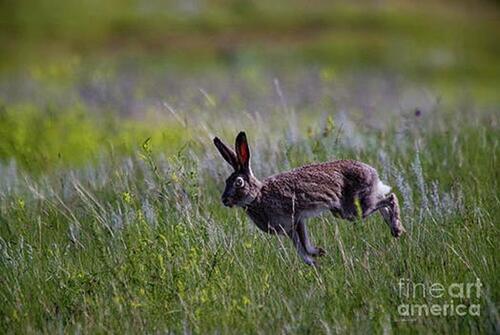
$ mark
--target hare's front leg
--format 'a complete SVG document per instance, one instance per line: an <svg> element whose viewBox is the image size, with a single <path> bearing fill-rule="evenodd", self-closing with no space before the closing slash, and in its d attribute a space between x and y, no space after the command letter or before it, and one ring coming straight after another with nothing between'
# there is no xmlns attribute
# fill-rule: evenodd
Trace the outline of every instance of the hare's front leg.
<svg viewBox="0 0 500 335"><path fill-rule="evenodd" d="M288 231L288 235L292 240L294 245L297 250L298 253L304 262L309 265L314 266L316 265L315 261L307 251L304 246L300 238L300 236L298 230L294 228L293 227L289 233Z"/></svg>
<svg viewBox="0 0 500 335"><path fill-rule="evenodd" d="M308 233L305 221L304 219L298 221L296 225L296 229L298 233L301 242L304 248L307 252L309 254L313 256L322 256L326 254L325 250L320 247L314 247L311 243L309 239Z"/></svg>

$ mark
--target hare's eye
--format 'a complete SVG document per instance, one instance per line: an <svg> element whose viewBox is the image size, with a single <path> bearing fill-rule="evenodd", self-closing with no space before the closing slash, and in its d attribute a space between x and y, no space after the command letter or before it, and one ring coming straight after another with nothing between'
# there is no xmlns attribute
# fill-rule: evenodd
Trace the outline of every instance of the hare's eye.
<svg viewBox="0 0 500 335"><path fill-rule="evenodd" d="M235 186L239 188L243 187L245 182L244 181L242 177L237 177L235 181Z"/></svg>

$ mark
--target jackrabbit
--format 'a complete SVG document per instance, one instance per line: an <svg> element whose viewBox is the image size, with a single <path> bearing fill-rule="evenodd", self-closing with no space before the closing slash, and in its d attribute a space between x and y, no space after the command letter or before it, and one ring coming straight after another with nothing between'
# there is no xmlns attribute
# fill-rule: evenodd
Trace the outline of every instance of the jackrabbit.
<svg viewBox="0 0 500 335"><path fill-rule="evenodd" d="M340 160L324 163L307 165L290 171L274 175L260 181L253 175L250 164L250 152L245 133L241 131L236 138L235 149L236 153L215 136L213 141L223 158L233 167L234 171L226 181L226 186L221 198L224 205L230 207L235 206L242 207L255 224L263 231L276 234L285 234L291 238L296 249L306 264L315 265L314 257L323 255L325 252L322 248L313 246L309 240L305 220L326 211L331 211L335 216L352 221L359 217L364 218L378 210L390 228L393 237L399 237L405 230L401 223L398 201L395 193L390 193L391 188L381 182L375 169L367 164L352 160Z"/></svg>

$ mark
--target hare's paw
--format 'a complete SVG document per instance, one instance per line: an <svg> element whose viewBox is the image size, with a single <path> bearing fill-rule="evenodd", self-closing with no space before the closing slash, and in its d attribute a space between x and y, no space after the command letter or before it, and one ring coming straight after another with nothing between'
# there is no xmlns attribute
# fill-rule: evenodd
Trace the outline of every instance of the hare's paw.
<svg viewBox="0 0 500 335"><path fill-rule="evenodd" d="M391 232L394 237L397 238L407 232L398 220L398 225L395 225L397 226L391 228Z"/></svg>
<svg viewBox="0 0 500 335"><path fill-rule="evenodd" d="M303 262L310 266L316 267L317 265L316 261L311 257L306 255L305 254L302 258Z"/></svg>
<svg viewBox="0 0 500 335"><path fill-rule="evenodd" d="M320 247L316 247L311 250L310 254L315 257L320 257L326 255L326 251L322 248Z"/></svg>

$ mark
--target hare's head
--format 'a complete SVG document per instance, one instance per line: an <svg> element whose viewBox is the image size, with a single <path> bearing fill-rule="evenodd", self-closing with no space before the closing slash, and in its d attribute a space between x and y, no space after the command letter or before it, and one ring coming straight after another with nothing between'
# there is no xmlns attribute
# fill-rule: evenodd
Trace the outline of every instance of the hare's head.
<svg viewBox="0 0 500 335"><path fill-rule="evenodd" d="M255 200L260 191L260 183L253 175L250 165L250 152L245 133L241 131L236 138L235 147L235 151L226 146L219 138L215 137L213 141L222 156L233 168L233 172L226 181L226 186L221 198L224 205L229 207L236 206L245 207Z"/></svg>

